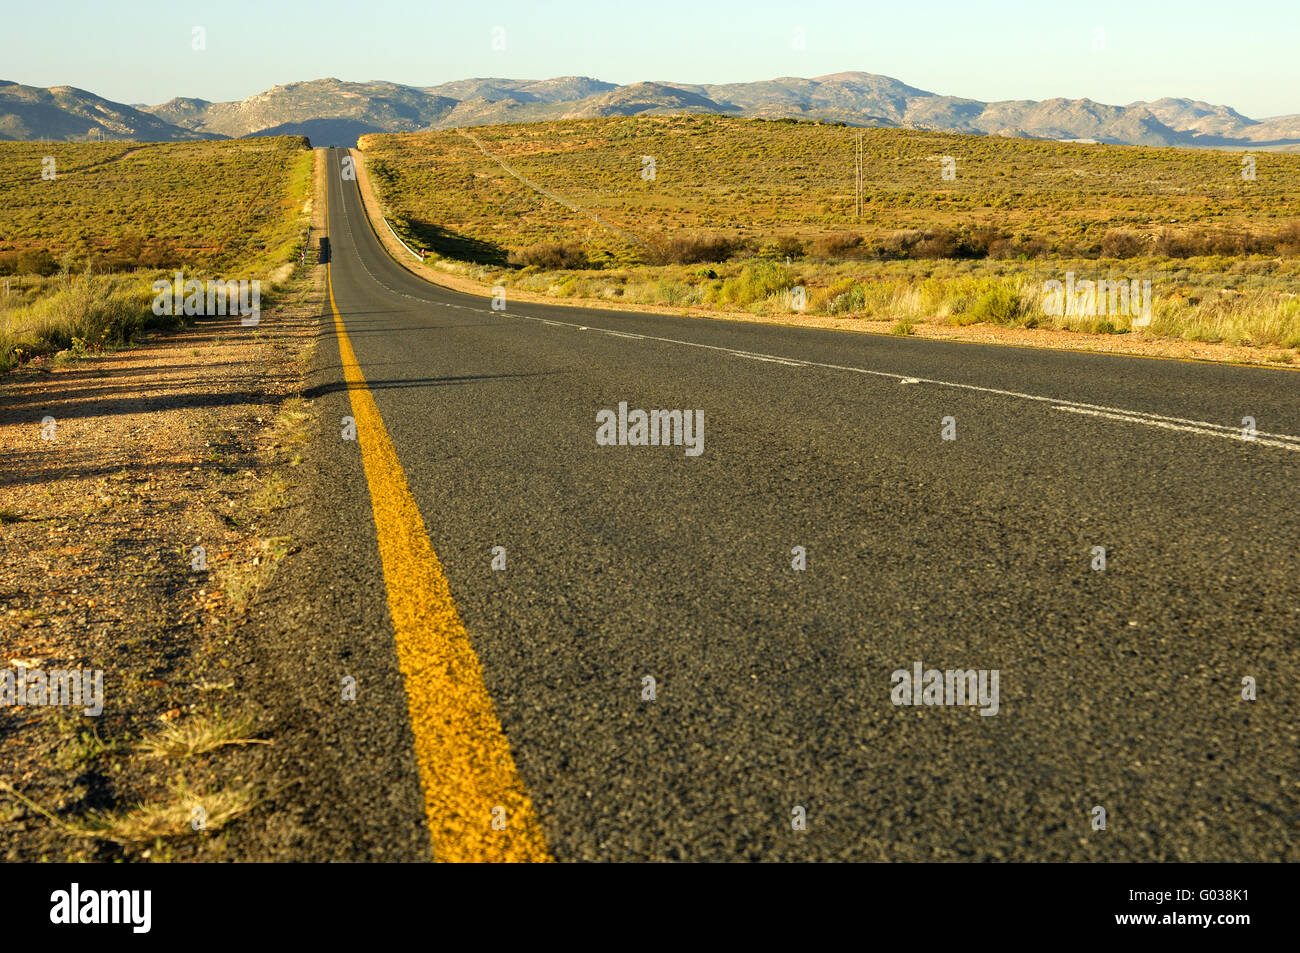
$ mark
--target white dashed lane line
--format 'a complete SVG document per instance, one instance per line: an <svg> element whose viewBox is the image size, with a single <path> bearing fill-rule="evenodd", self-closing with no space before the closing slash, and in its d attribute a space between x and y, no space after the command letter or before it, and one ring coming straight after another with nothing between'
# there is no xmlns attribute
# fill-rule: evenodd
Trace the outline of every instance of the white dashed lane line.
<svg viewBox="0 0 1300 953"><path fill-rule="evenodd" d="M720 346L657 336L625 333L597 327L579 325L515 313L510 316L578 330L592 330L619 337L653 341L716 351L744 358L793 367L808 367L856 373L896 380L901 384L930 384L935 386L965 390L1046 404L1055 409L1176 431L1239 440L1243 442L1300 452L1300 437L1255 430L1250 436L1240 427L1088 403L958 382L921 378L896 373L811 361L797 360L775 355L743 351Z"/></svg>

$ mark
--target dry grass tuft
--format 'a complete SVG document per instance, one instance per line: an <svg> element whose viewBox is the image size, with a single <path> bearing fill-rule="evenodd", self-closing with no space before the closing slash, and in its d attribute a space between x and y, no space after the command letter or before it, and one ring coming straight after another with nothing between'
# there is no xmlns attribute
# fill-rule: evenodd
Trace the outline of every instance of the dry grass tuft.
<svg viewBox="0 0 1300 953"><path fill-rule="evenodd" d="M153 842L165 838L183 837L203 831L216 832L257 804L259 800L252 784L202 792L194 789L184 781L174 781L163 800L142 802L120 811L93 811L68 820L62 820L40 805L23 795L6 782L0 781L0 791L40 814L69 836L107 841L127 847Z"/></svg>
<svg viewBox="0 0 1300 953"><path fill-rule="evenodd" d="M254 727L254 719L248 715L239 715L225 720L219 714L210 716L201 715L182 722L168 725L152 736L141 741L137 748L148 755L173 760L183 760L212 751L227 745L272 744L269 740L245 737Z"/></svg>

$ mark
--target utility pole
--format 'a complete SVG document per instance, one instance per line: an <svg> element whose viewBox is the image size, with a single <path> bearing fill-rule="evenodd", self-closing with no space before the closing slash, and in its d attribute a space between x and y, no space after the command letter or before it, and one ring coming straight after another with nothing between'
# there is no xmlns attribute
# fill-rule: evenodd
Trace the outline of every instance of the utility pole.
<svg viewBox="0 0 1300 953"><path fill-rule="evenodd" d="M863 205L867 205L866 185L862 181L862 130L858 129L858 221L862 221L862 217Z"/></svg>
<svg viewBox="0 0 1300 953"><path fill-rule="evenodd" d="M862 132L859 131L857 142L855 184L855 216L857 220L861 220L863 208L862 158Z"/></svg>

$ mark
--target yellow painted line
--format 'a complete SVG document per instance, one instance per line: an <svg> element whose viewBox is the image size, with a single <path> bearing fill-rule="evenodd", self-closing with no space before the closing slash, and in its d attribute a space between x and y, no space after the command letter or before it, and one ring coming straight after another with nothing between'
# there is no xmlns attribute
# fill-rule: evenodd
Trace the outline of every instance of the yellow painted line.
<svg viewBox="0 0 1300 953"><path fill-rule="evenodd" d="M542 831L483 680L481 667L453 601L450 589L395 451L351 345L333 295L331 266L326 264L328 293L370 495L400 668L403 675L434 859L452 862L552 861ZM500 818L504 808L505 829L494 829L494 816Z"/></svg>

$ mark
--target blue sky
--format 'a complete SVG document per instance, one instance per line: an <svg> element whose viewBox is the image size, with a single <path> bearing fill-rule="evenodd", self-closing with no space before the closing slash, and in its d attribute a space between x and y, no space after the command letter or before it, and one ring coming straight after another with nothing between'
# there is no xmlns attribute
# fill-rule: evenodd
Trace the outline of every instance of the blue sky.
<svg viewBox="0 0 1300 953"><path fill-rule="evenodd" d="M37 86L74 85L123 103L157 103L179 94L213 100L241 99L280 83L330 76L348 80L384 79L418 86L475 76L526 78L581 74L620 83L651 79L701 83L747 81L858 70L889 75L926 90L987 100L1061 96L1121 104L1173 95L1226 104L1257 118L1300 111L1300 0L1149 0L1073 2L1054 0L806 0L778 2L767 0L552 0L443 3L399 0L220 0L41 0L6 4L0 41L0 78ZM206 50L192 49L193 28L206 30ZM492 49L493 28L505 29L505 50ZM794 50L795 30L803 30L805 49Z"/></svg>

